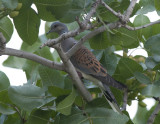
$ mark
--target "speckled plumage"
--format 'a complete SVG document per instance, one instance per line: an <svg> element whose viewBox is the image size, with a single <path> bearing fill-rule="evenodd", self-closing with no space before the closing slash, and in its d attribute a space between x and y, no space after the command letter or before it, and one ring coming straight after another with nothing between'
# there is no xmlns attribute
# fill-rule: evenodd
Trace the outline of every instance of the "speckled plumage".
<svg viewBox="0 0 160 124"><path fill-rule="evenodd" d="M109 86L114 86L118 85L123 87L123 84L119 83L119 82L114 80L111 76L107 74L107 71L96 58L91 51L88 50L85 46L81 46L81 47L70 59L72 63L78 72L82 73L82 76L94 82L99 85L99 86L103 92L107 100L113 109L115 111L119 113L121 113L121 112L114 96L110 90ZM54 22L51 27L51 30L48 32L55 32L59 34L60 35L66 32L68 32L68 30L64 24L60 22ZM61 42L61 46L64 52L66 52L75 45L76 41L74 38L69 38L67 39L66 39Z"/></svg>

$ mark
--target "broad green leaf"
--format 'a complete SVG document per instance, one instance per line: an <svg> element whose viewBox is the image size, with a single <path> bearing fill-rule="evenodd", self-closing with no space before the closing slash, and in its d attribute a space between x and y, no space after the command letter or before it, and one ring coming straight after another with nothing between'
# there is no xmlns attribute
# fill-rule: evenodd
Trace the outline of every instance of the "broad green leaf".
<svg viewBox="0 0 160 124"><path fill-rule="evenodd" d="M139 43L137 35L137 31L130 31L124 28L121 28L117 30L112 31L114 32L114 34L110 34L110 35L109 39L111 44L115 45L119 45L126 48L134 48L139 46Z"/></svg>
<svg viewBox="0 0 160 124"><path fill-rule="evenodd" d="M43 66L39 66L38 70L39 72L39 74L42 80L44 86L56 86L62 88L64 87L64 78L59 71L53 69Z"/></svg>
<svg viewBox="0 0 160 124"><path fill-rule="evenodd" d="M6 104L7 103L8 104L12 104L12 103L9 98L8 94L8 90L4 90L0 92L0 102Z"/></svg>
<svg viewBox="0 0 160 124"><path fill-rule="evenodd" d="M22 68L26 61L25 59L16 57L14 56L10 56L3 62L3 66L14 68L18 69L22 69Z"/></svg>
<svg viewBox="0 0 160 124"><path fill-rule="evenodd" d="M30 45L34 44L36 41L38 37L40 22L40 20L38 16L34 10L30 8L31 9L24 10L26 11L21 11L19 15L18 16L14 18L14 21L15 27L19 35L23 41Z"/></svg>
<svg viewBox="0 0 160 124"><path fill-rule="evenodd" d="M91 122L94 124L115 124L119 123L120 124L124 124L129 120L127 116L124 113L123 115L115 113L113 110L105 108L95 107L93 108L89 108L85 110L82 111L74 109L72 110L72 114L68 116L60 115L57 119L55 123L56 124L67 124L65 123L70 124L89 124ZM87 113L84 116L83 112Z"/></svg>
<svg viewBox="0 0 160 124"><path fill-rule="evenodd" d="M159 31L160 27L160 24L155 24L151 26L152 28L152 32L149 33L152 33L152 36L156 35L160 33L160 29Z"/></svg>
<svg viewBox="0 0 160 124"><path fill-rule="evenodd" d="M104 49L108 47L109 45L109 41L107 39L107 33L105 32L101 33L99 33L99 34L95 36L90 39L89 40L90 45L92 49Z"/></svg>
<svg viewBox="0 0 160 124"><path fill-rule="evenodd" d="M23 70L26 74L27 79L28 83L32 84L32 83L37 81L39 77L38 70L39 64L33 61L29 60L27 60L23 66Z"/></svg>
<svg viewBox="0 0 160 124"><path fill-rule="evenodd" d="M155 65L158 65L158 61L157 63L153 58L154 57L148 57L145 62L146 65L148 69L152 69L157 66Z"/></svg>
<svg viewBox="0 0 160 124"><path fill-rule="evenodd" d="M33 0L33 1L37 7L39 16L44 20L52 21L55 20L54 18L58 19L63 17L65 14L69 9L71 5L72 0L60 0L62 1L56 0L44 0L46 1L42 0Z"/></svg>
<svg viewBox="0 0 160 124"><path fill-rule="evenodd" d="M152 96L156 97L160 97L160 91L159 93L160 86L154 85L149 85L142 90L142 94L147 96L154 97Z"/></svg>
<svg viewBox="0 0 160 124"><path fill-rule="evenodd" d="M91 5L92 0L72 0L72 3L70 5L72 6L70 6L68 11L66 11L66 12L60 19L60 21L67 22L71 22L75 21L75 17L78 16L79 17L82 12L86 9L87 9L87 6L88 8L90 4Z"/></svg>
<svg viewBox="0 0 160 124"><path fill-rule="evenodd" d="M33 53L38 50L39 50L39 47L42 43L38 41L36 42L32 45L28 45L27 43L23 42L21 46L21 50L26 51L32 53Z"/></svg>
<svg viewBox="0 0 160 124"><path fill-rule="evenodd" d="M13 114L17 111L15 111L10 107L3 103L0 103L0 113L7 115Z"/></svg>
<svg viewBox="0 0 160 124"><path fill-rule="evenodd" d="M114 53L110 54L107 54L105 51L105 58L103 62L102 63L105 68L106 66L107 72L108 74L113 75L116 69L118 60L117 59L116 55Z"/></svg>
<svg viewBox="0 0 160 124"><path fill-rule="evenodd" d="M135 27L142 26L146 24L150 23L150 21L148 17L144 15L140 15L136 16L133 23ZM140 40L143 40L143 36L144 36L146 40L147 39L153 34L147 32L151 32L152 30L151 26L143 29L138 30L137 33L138 31L138 36Z"/></svg>
<svg viewBox="0 0 160 124"><path fill-rule="evenodd" d="M64 89L54 86L50 86L49 85L48 90L50 94L51 92L52 96L56 97L64 95L68 95L71 91L72 90Z"/></svg>
<svg viewBox="0 0 160 124"><path fill-rule="evenodd" d="M96 59L100 61L100 59L101 59L103 54L103 50L94 50L92 51L96 58Z"/></svg>
<svg viewBox="0 0 160 124"><path fill-rule="evenodd" d="M6 41L9 41L13 33L13 25L11 21L8 17L3 17L5 18L0 19L0 33L1 31L6 39Z"/></svg>
<svg viewBox="0 0 160 124"><path fill-rule="evenodd" d="M153 54L155 54L159 55L160 53L160 48L159 50L160 41L159 43L160 39L160 34L158 34L156 35L151 37L145 42L144 47Z"/></svg>
<svg viewBox="0 0 160 124"><path fill-rule="evenodd" d="M33 2L33 0L18 0L19 3L22 3L22 9L21 7L20 11L24 11L30 8Z"/></svg>
<svg viewBox="0 0 160 124"><path fill-rule="evenodd" d="M10 96L11 101L22 109L29 111L30 111L35 108L39 107L45 104L46 104L47 99L51 99L45 96L45 91L39 87L38 87L34 85L31 85L27 84L29 85L17 86L10 86L8 90L9 98Z"/></svg>
<svg viewBox="0 0 160 124"><path fill-rule="evenodd" d="M41 109L32 111L28 119L27 118L27 123L25 124L48 124L50 122L51 112L52 111L48 111L40 110Z"/></svg>
<svg viewBox="0 0 160 124"><path fill-rule="evenodd" d="M160 0L154 0L154 3L156 10L160 11Z"/></svg>
<svg viewBox="0 0 160 124"><path fill-rule="evenodd" d="M35 2L35 4L37 8L39 17L43 20L46 21L55 21L56 19L54 16L53 11L52 13L52 8L49 6L53 6L53 4L47 5L49 4L42 4L38 2L37 1L37 0Z"/></svg>
<svg viewBox="0 0 160 124"><path fill-rule="evenodd" d="M22 124L22 120L19 118L19 114L16 112L15 114L7 116L5 120L4 124L12 124L10 123L15 124Z"/></svg>
<svg viewBox="0 0 160 124"><path fill-rule="evenodd" d="M141 7L137 13L135 14L148 14L146 13L151 12L155 10L154 1L155 0L140 0L139 4Z"/></svg>
<svg viewBox="0 0 160 124"><path fill-rule="evenodd" d="M74 103L76 96L76 92L74 88L73 87L71 94L68 96L62 101L57 105L56 111L57 111L65 115L69 115L71 112L71 108L73 103Z"/></svg>
<svg viewBox="0 0 160 124"><path fill-rule="evenodd" d="M143 74L139 72L135 72L134 75L137 80L141 83L146 84L151 84L151 82L149 78Z"/></svg>
<svg viewBox="0 0 160 124"><path fill-rule="evenodd" d="M3 6L12 10L16 8L18 4L18 0L1 0L3 5L5 5Z"/></svg>
<svg viewBox="0 0 160 124"><path fill-rule="evenodd" d="M5 73L4 73L0 71L0 92L5 91L3 90L7 90L10 85L9 79L8 78Z"/></svg>
<svg viewBox="0 0 160 124"><path fill-rule="evenodd" d="M119 62L117 68L118 66L119 71L119 75L123 78L126 79L131 77L135 75L134 74L136 71L141 72L142 72L143 69L141 65L140 65L136 62L134 60L127 58L121 58Z"/></svg>
<svg viewBox="0 0 160 124"><path fill-rule="evenodd" d="M133 120L134 124L146 124L146 120L149 118L146 118L146 116L147 112L148 112L146 108L143 108L139 106L138 107L136 115ZM142 117L142 115L143 115L143 116Z"/></svg>

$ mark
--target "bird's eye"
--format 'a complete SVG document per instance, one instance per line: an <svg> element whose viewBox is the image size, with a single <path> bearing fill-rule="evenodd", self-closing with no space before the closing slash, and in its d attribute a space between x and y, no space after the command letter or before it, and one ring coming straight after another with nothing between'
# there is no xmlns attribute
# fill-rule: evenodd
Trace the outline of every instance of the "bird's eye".
<svg viewBox="0 0 160 124"><path fill-rule="evenodd" d="M56 26L58 25L54 25L54 28L58 27Z"/></svg>

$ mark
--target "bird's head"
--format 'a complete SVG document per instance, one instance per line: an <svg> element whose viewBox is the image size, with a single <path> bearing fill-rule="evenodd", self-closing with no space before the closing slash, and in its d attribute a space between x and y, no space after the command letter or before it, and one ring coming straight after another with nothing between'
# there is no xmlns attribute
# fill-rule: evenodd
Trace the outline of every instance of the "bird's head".
<svg viewBox="0 0 160 124"><path fill-rule="evenodd" d="M66 25L60 22L53 22L51 25L50 30L45 34L48 34L52 32L55 32L59 34L60 35L66 32L68 32L68 29Z"/></svg>

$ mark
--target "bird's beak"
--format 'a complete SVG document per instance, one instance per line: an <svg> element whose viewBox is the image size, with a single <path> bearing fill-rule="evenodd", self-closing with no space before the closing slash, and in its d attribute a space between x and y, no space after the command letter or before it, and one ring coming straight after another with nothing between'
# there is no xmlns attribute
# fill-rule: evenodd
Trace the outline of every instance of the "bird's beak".
<svg viewBox="0 0 160 124"><path fill-rule="evenodd" d="M47 35L53 31L49 30L46 34Z"/></svg>

